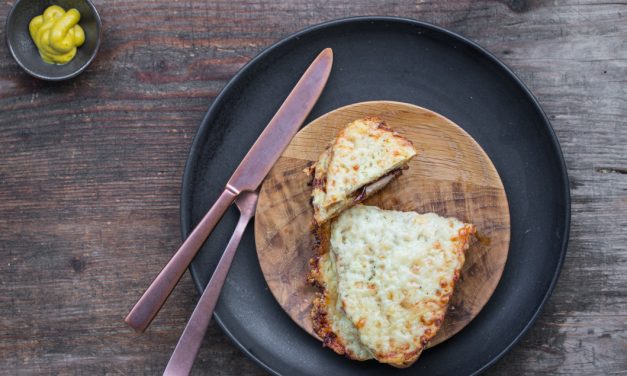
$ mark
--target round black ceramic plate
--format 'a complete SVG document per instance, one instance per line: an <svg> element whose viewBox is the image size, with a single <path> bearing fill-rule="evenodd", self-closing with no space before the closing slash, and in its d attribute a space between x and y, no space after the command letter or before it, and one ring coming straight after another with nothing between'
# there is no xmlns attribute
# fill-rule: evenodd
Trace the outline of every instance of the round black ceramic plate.
<svg viewBox="0 0 627 376"><path fill-rule="evenodd" d="M511 218L511 242L508 261L498 288L478 317L459 333L441 345L426 351L411 368L397 369L371 361L354 362L337 355L298 327L279 306L268 289L256 256L252 224L248 227L227 280L215 313L215 319L231 339L249 356L270 372L281 375L462 375L479 373L510 349L531 326L554 286L565 254L570 221L570 203L567 173L556 136L536 100L514 74L493 56L469 40L438 27L407 19L369 17L338 20L309 28L285 39L267 49L245 66L228 84L212 104L194 139L184 173L181 204L182 232L185 238L215 200L236 167L310 62L326 46L334 49L334 66L327 86L309 117L310 121L332 110L352 103L373 100L389 100L406 102L431 109L447 117L465 129L489 155L503 180L510 206ZM230 209L191 265L192 278L200 291L204 288L235 225L238 214L235 208Z"/></svg>

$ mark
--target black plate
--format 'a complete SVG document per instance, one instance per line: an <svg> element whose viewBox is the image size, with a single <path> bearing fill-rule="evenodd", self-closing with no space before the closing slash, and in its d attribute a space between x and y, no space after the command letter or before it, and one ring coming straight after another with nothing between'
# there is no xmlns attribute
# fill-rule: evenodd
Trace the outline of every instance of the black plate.
<svg viewBox="0 0 627 376"><path fill-rule="evenodd" d="M407 19L371 17L338 20L312 27L288 37L267 49L245 66L228 84L212 104L193 141L183 180L181 207L182 234L185 238L215 200L233 171L309 63L326 46L334 49L334 67L326 89L309 117L309 121L343 105L370 100L393 100L411 103L434 110L463 127L487 152L502 178L510 204L512 233L509 256L500 284L491 299L476 319L461 332L437 347L426 351L412 367L400 370L371 361L359 363L338 356L299 328L283 311L271 294L262 275L256 254L252 226L246 232L217 306L215 319L231 339L249 356L272 373L283 375L459 375L480 373L510 349L530 327L554 287L565 255L570 221L570 198L566 168L556 136L537 102L517 77L491 54L467 39L438 27ZM189 268L198 290L203 289L235 225L238 211L232 207Z"/></svg>

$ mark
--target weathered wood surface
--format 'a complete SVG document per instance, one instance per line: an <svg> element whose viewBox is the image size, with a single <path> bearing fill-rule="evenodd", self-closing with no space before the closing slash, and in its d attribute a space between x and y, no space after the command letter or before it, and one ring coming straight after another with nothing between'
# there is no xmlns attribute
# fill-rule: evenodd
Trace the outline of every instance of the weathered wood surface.
<svg viewBox="0 0 627 376"><path fill-rule="evenodd" d="M314 256L315 240L310 230L313 218L310 179L303 171L318 159L326 147L337 135L344 125L356 119L374 115L381 117L387 125L411 141L418 152L417 156L411 160L404 173L363 203L390 210L415 211L420 213L433 212L446 217L454 217L477 226L479 242L473 236L461 274L450 301L450 308L438 333L429 343L429 347L439 344L458 332L474 319L492 295L502 275L509 249L510 231L510 219L508 203L501 179L489 158L477 143L455 123L432 111L412 105L387 101L373 101L354 104L337 109L317 119L299 131L269 174L260 191L255 220L255 238L260 266L270 289L281 306L298 325L315 337L311 316L312 304L316 291L307 281L310 259Z"/></svg>
<svg viewBox="0 0 627 376"><path fill-rule="evenodd" d="M261 0L169 1L95 0L104 22L104 41L96 61L77 80L52 85L30 78L15 65L3 43L0 47L0 345L0 374L157 374L161 372L198 297L187 275L146 335L136 335L123 325L122 318L179 243L179 198L182 169L192 137L208 105L231 76L265 46L308 25L344 16L376 14L406 16L438 24L475 40L509 65L534 92L551 120L562 145L571 178L573 205L571 236L567 258L557 287L536 324L517 346L488 371L487 375L600 374L625 374L627 370L627 128L627 19L627 5L621 2L516 0L496 1ZM217 375L262 375L266 373L246 358L212 324L193 373ZM0 26L4 21L13 1L0 3Z"/></svg>

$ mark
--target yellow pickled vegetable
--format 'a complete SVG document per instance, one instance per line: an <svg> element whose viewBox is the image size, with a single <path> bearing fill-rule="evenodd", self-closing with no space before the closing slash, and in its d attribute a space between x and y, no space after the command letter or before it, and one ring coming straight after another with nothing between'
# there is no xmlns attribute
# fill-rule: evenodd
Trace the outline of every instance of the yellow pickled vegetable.
<svg viewBox="0 0 627 376"><path fill-rule="evenodd" d="M29 25L29 30L31 37L38 48L40 55L45 62L53 64L65 64L72 60L76 54L77 50L85 41L85 35L83 30L78 23L80 19L80 13L75 9L71 9L66 12L64 9L56 5L52 5L45 10L43 14L32 19Z"/></svg>

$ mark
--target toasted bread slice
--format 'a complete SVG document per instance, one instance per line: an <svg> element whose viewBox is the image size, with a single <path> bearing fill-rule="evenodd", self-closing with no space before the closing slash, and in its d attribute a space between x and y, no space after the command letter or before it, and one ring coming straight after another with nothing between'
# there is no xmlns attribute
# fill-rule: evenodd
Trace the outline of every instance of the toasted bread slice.
<svg viewBox="0 0 627 376"><path fill-rule="evenodd" d="M327 233L318 234L320 255L312 263L312 277L322 289L312 312L312 319L324 316L324 325L314 326L322 339L333 338L346 347L363 349L360 359L371 356L379 361L398 367L407 367L415 361L442 325L454 287L465 259L464 252L468 247L470 235L476 232L473 225L463 223L454 218L444 218L432 213L422 214L383 210L376 207L357 205L341 213L326 229ZM362 347L355 344L357 336ZM328 346L339 351L325 341ZM335 287L337 292L329 291Z"/></svg>
<svg viewBox="0 0 627 376"><path fill-rule="evenodd" d="M321 290L316 293L311 314L315 333L320 337L324 345L332 349L337 353L353 360L365 360L374 358L371 353L360 341L358 332L354 325L345 315L338 299L337 288L337 276L334 258L328 250L329 244L330 224L326 223L322 226L316 227L315 234L318 247L316 251L319 255L311 259L311 272L309 276L309 281Z"/></svg>
<svg viewBox="0 0 627 376"><path fill-rule="evenodd" d="M316 267L320 270L319 279L319 283L324 286L324 290L316 296L313 304L314 326L314 330L321 338L326 346L331 348L337 353L345 356L350 359L357 360L363 360L372 359L373 357L369 349L362 344L359 338L359 333L354 325L343 312L337 292L337 277L333 258L330 253L321 256L317 261L320 264Z"/></svg>
<svg viewBox="0 0 627 376"><path fill-rule="evenodd" d="M389 129L379 117L369 117L362 119L356 120L345 127L322 154L312 170L313 180L312 202L314 209L314 218L317 223L324 223L352 205L360 202L385 186L405 168L409 160L415 156L416 152L410 141Z"/></svg>

